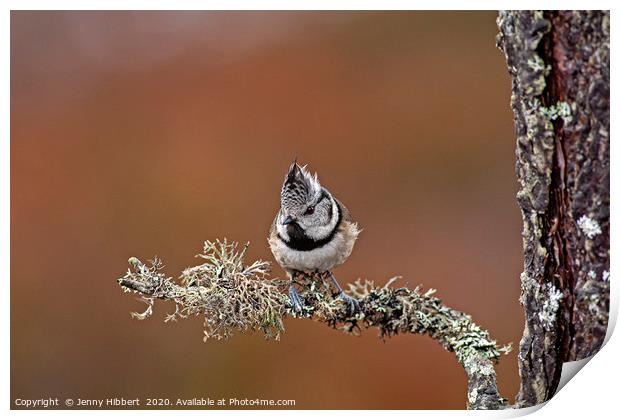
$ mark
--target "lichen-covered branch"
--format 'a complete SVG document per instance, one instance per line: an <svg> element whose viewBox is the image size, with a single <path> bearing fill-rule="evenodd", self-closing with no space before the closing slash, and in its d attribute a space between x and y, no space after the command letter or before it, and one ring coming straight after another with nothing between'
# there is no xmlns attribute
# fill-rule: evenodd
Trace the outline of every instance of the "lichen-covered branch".
<svg viewBox="0 0 620 420"><path fill-rule="evenodd" d="M523 218L524 270L521 276L521 302L524 306L526 325L519 352L521 386L516 406L531 406L547 401L557 389L563 363L594 355L602 345L608 324L609 300L609 49L609 11L503 11L498 16L498 45L504 53L512 82L511 104L514 112L517 140L516 167L520 188L517 197Z"/></svg>
<svg viewBox="0 0 620 420"><path fill-rule="evenodd" d="M132 268L118 281L125 291L139 293L147 304L146 311L131 314L140 319L151 316L156 299L175 302L175 312L166 316L166 321L193 316L204 316L204 340L228 338L234 331L262 331L267 338L279 339L284 330L283 317L295 316L286 291L288 281L268 278L269 264L261 260L245 266L244 256L247 245L240 252L235 242L205 242L204 251L198 256L205 261L200 265L184 270L177 283L162 273L162 263L156 258L148 265L133 257L128 260ZM372 281L356 281L347 293L359 300L360 310L355 313L331 290L320 274L302 275L295 280L302 285L300 295L304 302L304 316L350 333L359 333L362 329L377 327L382 338L401 333L425 334L437 341L447 350L454 353L468 376L468 407L474 409L498 409L507 407L507 401L498 393L494 364L502 353L510 352L510 345L501 347L466 314L443 305L431 289L422 294L419 287L414 289L390 287L396 279L392 279L384 287L376 287Z"/></svg>

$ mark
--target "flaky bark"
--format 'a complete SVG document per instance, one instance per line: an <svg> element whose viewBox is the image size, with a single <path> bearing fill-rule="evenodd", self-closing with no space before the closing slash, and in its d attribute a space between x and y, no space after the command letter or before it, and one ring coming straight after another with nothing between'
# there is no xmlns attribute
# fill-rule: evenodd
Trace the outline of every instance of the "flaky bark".
<svg viewBox="0 0 620 420"><path fill-rule="evenodd" d="M609 13L597 11L509 11L500 13L498 44L505 54L509 72L512 78L512 107L514 112L517 138L517 176L521 186L517 196L523 217L524 270L521 276L522 297L526 321L519 351L521 385L517 400L517 406L529 406L547 401L557 389L563 362L577 360L594 354L601 346L606 333L609 305Z"/></svg>

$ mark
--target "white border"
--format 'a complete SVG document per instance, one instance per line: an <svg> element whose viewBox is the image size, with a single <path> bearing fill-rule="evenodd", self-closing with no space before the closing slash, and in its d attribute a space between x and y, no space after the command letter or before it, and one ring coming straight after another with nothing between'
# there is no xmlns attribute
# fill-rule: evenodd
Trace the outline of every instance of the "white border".
<svg viewBox="0 0 620 420"><path fill-rule="evenodd" d="M376 1L331 1L322 0L289 2L277 1L251 1L233 0L229 2L177 0L173 2L154 0L148 2L111 0L105 1L98 0L85 2L72 0L56 1L11 1L2 16L2 40L1 44L2 57L5 61L3 68L2 134L3 139L0 145L0 187L3 197L8 198L10 193L10 130L10 65L9 60L10 38L10 10L62 9L95 10L113 9L118 10L142 9L146 6L147 10L198 10L206 8L213 10L255 9L276 10L280 9L293 10L315 9L324 10L405 10L409 9L426 10L462 10L463 5L470 6L470 10L523 9L539 8L552 9L612 9L612 25L616 18L611 1L590 1L586 3L574 1L480 1L463 3L454 1L448 2L410 2L390 0ZM603 350L540 411L533 409L527 412L535 411L530 418L560 417L564 419L609 418L609 412L617 412L615 405L618 373L620 369L616 355L620 354L618 340L610 337ZM352 415L361 418L385 417L409 419L413 416L421 418L464 418L468 417L503 418L526 412L409 411L358 411L354 412L330 411L234 411L206 411L115 411L112 415L124 418L142 417L157 418L181 417L220 418L252 418L289 419L292 414L297 418L315 420L316 416L340 418ZM7 344L1 347L4 373L1 388L6 410L10 407L10 360L9 356L10 300L10 205L8 199L2 201L3 222L1 226L0 259L5 281L3 335ZM11 416L22 418L40 417L59 418L81 418L85 415L94 417L111 416L110 411L70 411L10 411ZM618 295L616 288L612 287L612 306L610 326L616 322L618 309ZM617 172L612 165L612 192L617 190ZM612 41L612 62L617 55ZM612 98L617 97L615 86L612 82ZM612 126L615 119L615 108L612 107ZM616 209L612 200L612 214L617 214ZM612 146L612 161L617 154ZM612 234L612 244L618 235ZM616 259L612 253L612 266ZM618 67L612 64L612 70Z"/></svg>
<svg viewBox="0 0 620 420"><path fill-rule="evenodd" d="M66 0L47 1L43 0L26 0L20 1L8 0L9 10L238 10L388 10L458 10L541 9L585 9L610 9L613 2L593 0L586 3L582 1L515 0L507 1L476 0L464 2L460 1L445 1L441 2L390 0L377 1L367 0L346 1L340 0L312 0L278 1L236 0L222 1L178 0L174 1L154 0L149 1L131 0L111 0L107 1L95 0L90 1Z"/></svg>

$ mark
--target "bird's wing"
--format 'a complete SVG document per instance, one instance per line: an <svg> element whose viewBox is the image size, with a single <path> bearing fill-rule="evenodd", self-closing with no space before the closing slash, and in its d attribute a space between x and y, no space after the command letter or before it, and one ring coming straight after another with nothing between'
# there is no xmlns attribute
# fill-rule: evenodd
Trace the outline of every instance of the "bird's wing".
<svg viewBox="0 0 620 420"><path fill-rule="evenodd" d="M354 221L349 210L344 205L341 201L334 197L340 208L342 213L342 220L350 222L354 222Z"/></svg>

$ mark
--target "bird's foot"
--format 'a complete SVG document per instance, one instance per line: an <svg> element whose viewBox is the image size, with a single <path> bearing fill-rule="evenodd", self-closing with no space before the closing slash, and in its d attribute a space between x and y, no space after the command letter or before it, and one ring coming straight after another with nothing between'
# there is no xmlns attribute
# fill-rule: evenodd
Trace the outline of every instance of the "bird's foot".
<svg viewBox="0 0 620 420"><path fill-rule="evenodd" d="M341 287L331 271L328 271L327 273L339 293L338 297L344 301L347 306L349 315L353 315L361 310L359 301L346 294Z"/></svg>
<svg viewBox="0 0 620 420"><path fill-rule="evenodd" d="M353 315L361 311L360 304L359 300L356 299L350 296L343 292L340 292L340 293L338 297L344 301L347 307L349 315Z"/></svg>
<svg viewBox="0 0 620 420"><path fill-rule="evenodd" d="M292 312L294 316L302 316L303 314L303 304L301 299L296 289L292 284L289 288L289 298L291 302L292 308Z"/></svg>

